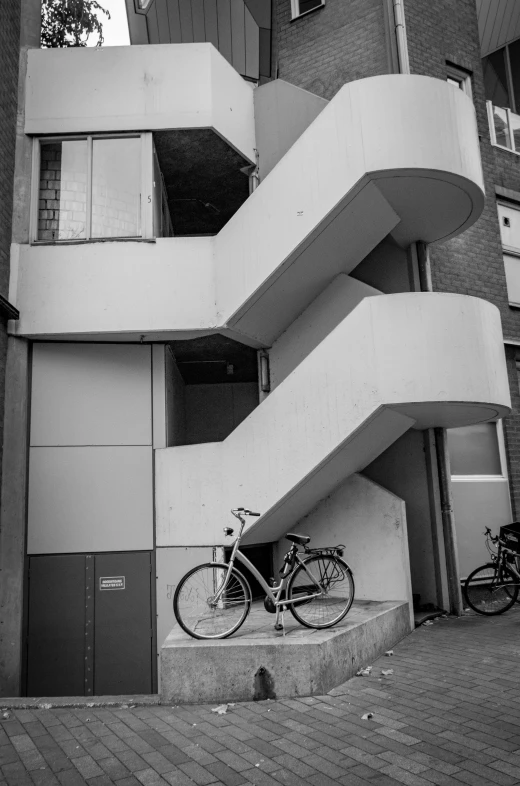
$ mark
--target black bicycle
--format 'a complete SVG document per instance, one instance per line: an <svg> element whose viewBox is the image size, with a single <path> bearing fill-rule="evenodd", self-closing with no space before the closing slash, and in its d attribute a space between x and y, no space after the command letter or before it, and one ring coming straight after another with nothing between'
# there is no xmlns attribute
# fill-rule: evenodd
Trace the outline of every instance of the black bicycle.
<svg viewBox="0 0 520 786"><path fill-rule="evenodd" d="M486 545L491 557L491 561L473 571L466 580L464 586L464 595L469 606L475 611L484 615L495 615L503 613L512 607L517 601L520 589L520 522L515 522L509 525L501 527L499 536L493 536L489 527L485 529Z"/></svg>

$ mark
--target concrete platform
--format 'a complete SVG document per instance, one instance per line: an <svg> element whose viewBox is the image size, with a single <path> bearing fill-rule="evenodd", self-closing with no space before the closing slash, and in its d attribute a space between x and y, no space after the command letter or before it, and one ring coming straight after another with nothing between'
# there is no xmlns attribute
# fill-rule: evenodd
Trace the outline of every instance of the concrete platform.
<svg viewBox="0 0 520 786"><path fill-rule="evenodd" d="M408 603L401 601L355 601L347 617L337 626L321 631L304 628L297 623L288 611L285 615L285 635L274 630L274 616L265 611L261 602L255 603L248 618L238 633L228 639L213 641L194 640L177 627L168 636L161 650L161 702L178 704L244 701L324 694L351 677L362 666L370 663L412 631Z"/></svg>

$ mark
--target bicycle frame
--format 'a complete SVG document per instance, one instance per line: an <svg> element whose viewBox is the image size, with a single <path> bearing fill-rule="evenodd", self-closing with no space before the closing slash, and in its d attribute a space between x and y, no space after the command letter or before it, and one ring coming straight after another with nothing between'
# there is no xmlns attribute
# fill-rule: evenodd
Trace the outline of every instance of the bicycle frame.
<svg viewBox="0 0 520 786"><path fill-rule="evenodd" d="M514 583L520 583L520 574L517 569L517 565L518 553L504 546L499 540L499 545L496 560L496 564L507 568L514 576L518 581ZM512 554L515 559L510 562L507 559L507 554Z"/></svg>
<svg viewBox="0 0 520 786"><path fill-rule="evenodd" d="M279 600L282 590L295 569L296 565L287 575L282 577L279 584L273 587L269 586L256 568L243 553L237 550L235 556L238 561L245 565L257 580L268 597L269 597L276 607L281 606L288 606L301 601L301 599L296 599L293 601L285 600ZM318 583L305 566L305 561L300 558L299 554L295 554L296 563L303 565L305 571L319 592L313 595L306 595L304 599L311 599L322 595L322 591ZM229 564L231 565L231 559Z"/></svg>
<svg viewBox="0 0 520 786"><path fill-rule="evenodd" d="M312 575L307 569L305 563L296 551L294 555L295 561L292 568L287 574L282 576L279 584L272 587L268 585L264 578L250 561L239 549L240 542L245 524L245 520L238 516L241 523L240 531L233 545L231 556L228 563L228 569L224 580L220 588L213 598L213 604L217 604L225 591L236 559L248 569L258 582L265 593L272 602L276 610L276 614L275 627L278 626L280 612L290 605L301 602L301 598L290 601L285 598L281 599L282 593L285 587L297 566L301 564L309 577L312 583L316 587L317 593L305 595L305 600L309 600L321 596L323 593L321 587Z"/></svg>

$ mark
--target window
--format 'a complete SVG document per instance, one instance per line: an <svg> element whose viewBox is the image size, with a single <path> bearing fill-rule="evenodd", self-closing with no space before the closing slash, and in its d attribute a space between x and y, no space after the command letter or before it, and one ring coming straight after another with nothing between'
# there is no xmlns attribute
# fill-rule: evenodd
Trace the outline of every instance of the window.
<svg viewBox="0 0 520 786"><path fill-rule="evenodd" d="M299 17L309 12L317 9L325 5L325 0L291 0L292 19Z"/></svg>
<svg viewBox="0 0 520 786"><path fill-rule="evenodd" d="M471 426L449 429L447 433L452 475L457 476L503 476L501 462L497 429L497 423L484 423Z"/></svg>
<svg viewBox="0 0 520 786"><path fill-rule="evenodd" d="M142 182L143 135L119 137L89 137L55 140L39 140L39 176L36 230L33 234L33 239L39 241L72 241L111 238L135 238L143 236L142 216L147 207L144 203Z"/></svg>
<svg viewBox="0 0 520 786"><path fill-rule="evenodd" d="M483 58L483 67L485 91L488 107L492 143L499 146L520 154L520 38L513 42Z"/></svg>
<svg viewBox="0 0 520 786"><path fill-rule="evenodd" d="M497 207L503 251L504 264L508 294L508 298L510 305L516 306L520 307L520 205L516 206L512 203L498 203Z"/></svg>
<svg viewBox="0 0 520 786"><path fill-rule="evenodd" d="M460 89L471 98L472 96L471 81L471 77L470 73L457 66L447 63L447 82L458 89Z"/></svg>

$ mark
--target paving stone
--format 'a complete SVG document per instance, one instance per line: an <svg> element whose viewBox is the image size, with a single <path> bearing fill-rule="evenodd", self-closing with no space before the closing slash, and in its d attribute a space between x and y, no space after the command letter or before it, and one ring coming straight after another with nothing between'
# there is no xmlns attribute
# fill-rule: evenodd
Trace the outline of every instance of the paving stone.
<svg viewBox="0 0 520 786"><path fill-rule="evenodd" d="M190 762L179 765L179 769L195 783L201 786L205 786L208 784L214 783L218 781L217 777L209 772L205 767L203 767L196 762Z"/></svg>
<svg viewBox="0 0 520 786"><path fill-rule="evenodd" d="M213 774L216 778L227 786L238 786L246 782L246 778L242 774L235 771L222 762L218 761L207 765L206 769Z"/></svg>
<svg viewBox="0 0 520 786"><path fill-rule="evenodd" d="M97 763L111 780L114 781L128 777L130 774L129 770L115 757L100 758Z"/></svg>
<svg viewBox="0 0 520 786"><path fill-rule="evenodd" d="M0 731L0 786L119 786L204 786L208 784L275 786L388 786L437 784L441 786L520 786L520 685L514 639L520 618L520 609L515 608L502 618L464 617L416 631L394 648L392 679L352 679L324 696L236 704L226 716L214 716L211 705L188 707L139 706L134 708L60 708L14 711ZM375 676L389 661L383 657L373 664ZM373 721L360 720L367 708L374 713Z"/></svg>

